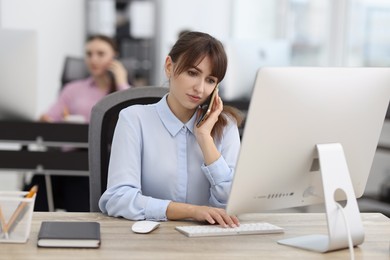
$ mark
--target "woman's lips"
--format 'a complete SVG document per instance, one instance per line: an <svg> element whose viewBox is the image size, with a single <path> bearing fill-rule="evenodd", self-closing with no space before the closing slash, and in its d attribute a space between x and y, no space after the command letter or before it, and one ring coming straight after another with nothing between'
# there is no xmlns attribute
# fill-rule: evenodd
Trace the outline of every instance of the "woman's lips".
<svg viewBox="0 0 390 260"><path fill-rule="evenodd" d="M195 103L199 102L201 98L199 96L193 95L188 95L189 99L193 102L197 102Z"/></svg>

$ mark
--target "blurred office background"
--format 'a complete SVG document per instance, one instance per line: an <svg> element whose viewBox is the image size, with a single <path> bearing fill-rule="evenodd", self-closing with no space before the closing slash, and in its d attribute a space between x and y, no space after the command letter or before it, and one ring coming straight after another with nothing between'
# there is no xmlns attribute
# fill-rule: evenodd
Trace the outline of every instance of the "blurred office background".
<svg viewBox="0 0 390 260"><path fill-rule="evenodd" d="M249 100L256 71L260 66L390 66L390 34L387 26L390 22L390 1L384 0L116 0L0 0L0 118L17 117L33 121L55 101L61 87L61 77L65 56L82 57L85 40L89 34L103 33L116 38L119 44L121 58L125 59L134 76L134 85L148 85L159 86L164 84L163 63L166 55L182 30L198 30L212 34L224 43L229 57L229 70L220 94L227 100ZM390 175L390 153L383 150L378 150L366 190L367 194L377 194ZM12 172L0 172L0 190L20 188L20 174ZM381 139L382 144L390 144L390 127L386 122ZM0 149L19 149L10 144L0 143Z"/></svg>

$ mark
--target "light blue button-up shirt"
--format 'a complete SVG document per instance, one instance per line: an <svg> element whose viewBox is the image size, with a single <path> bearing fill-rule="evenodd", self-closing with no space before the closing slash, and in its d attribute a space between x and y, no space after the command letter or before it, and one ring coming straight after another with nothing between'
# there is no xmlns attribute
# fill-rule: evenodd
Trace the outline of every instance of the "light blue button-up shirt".
<svg viewBox="0 0 390 260"><path fill-rule="evenodd" d="M166 213L168 205L171 201L200 205L207 205L221 208L226 206L235 167L240 147L240 140L238 128L234 120L228 118L228 124L224 129L222 139L216 141L216 145L221 154L218 160L207 166L204 163L203 155L193 132L197 113L184 125L172 112L168 106L165 95L157 104L143 105L134 105L124 109L120 112L113 139L109 168L107 189L100 199L99 206L102 212L111 216L122 217L133 220L167 220Z"/></svg>

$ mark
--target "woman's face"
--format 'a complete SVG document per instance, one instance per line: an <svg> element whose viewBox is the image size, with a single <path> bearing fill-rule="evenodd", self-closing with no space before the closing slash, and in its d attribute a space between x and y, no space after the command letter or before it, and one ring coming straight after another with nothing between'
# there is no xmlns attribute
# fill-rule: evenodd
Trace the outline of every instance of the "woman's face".
<svg viewBox="0 0 390 260"><path fill-rule="evenodd" d="M215 76L211 75L212 67L209 56L207 56L197 65L186 70L178 75L174 75L175 63L173 63L169 55L166 60L165 68L166 74L170 81L170 92L168 98L168 103L173 112L180 118L180 115L187 114L187 116L191 116L198 106L205 102L207 98L212 92L217 84L218 80Z"/></svg>
<svg viewBox="0 0 390 260"><path fill-rule="evenodd" d="M104 75L107 71L111 63L114 59L116 54L110 44L102 40L98 39L94 39L86 44L86 58L85 56L87 66L91 75L97 77Z"/></svg>

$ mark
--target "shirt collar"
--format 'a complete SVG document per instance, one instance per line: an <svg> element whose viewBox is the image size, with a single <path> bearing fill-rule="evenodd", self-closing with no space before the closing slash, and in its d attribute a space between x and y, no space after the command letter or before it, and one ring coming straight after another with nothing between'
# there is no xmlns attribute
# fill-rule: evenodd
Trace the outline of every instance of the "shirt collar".
<svg viewBox="0 0 390 260"><path fill-rule="evenodd" d="M178 134L181 129L182 129L184 125L193 135L194 133L194 127L197 113L194 113L194 114L189 121L185 124L182 123L173 113L169 107L167 103L167 97L169 93L165 94L163 98L156 104L158 114L167 130L169 131L172 136L174 136Z"/></svg>

